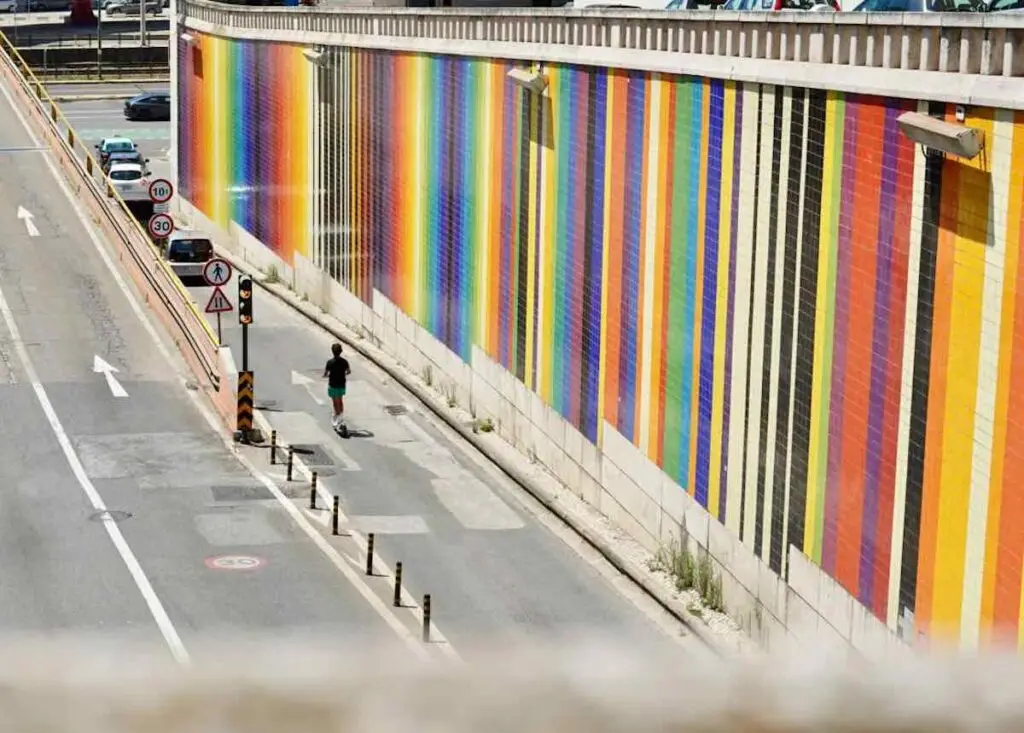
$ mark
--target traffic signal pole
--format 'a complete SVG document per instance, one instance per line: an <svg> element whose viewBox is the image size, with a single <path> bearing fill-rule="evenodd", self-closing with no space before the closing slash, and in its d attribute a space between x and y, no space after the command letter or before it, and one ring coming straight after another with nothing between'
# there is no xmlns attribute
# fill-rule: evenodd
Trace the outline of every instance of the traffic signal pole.
<svg viewBox="0 0 1024 733"><path fill-rule="evenodd" d="M249 326L252 322L252 297L253 293L252 280L248 275L238 275L238 304L239 322L242 328L242 368L238 375L237 416L236 428L239 442L250 443L254 432L253 428L254 406L254 375L249 369Z"/></svg>

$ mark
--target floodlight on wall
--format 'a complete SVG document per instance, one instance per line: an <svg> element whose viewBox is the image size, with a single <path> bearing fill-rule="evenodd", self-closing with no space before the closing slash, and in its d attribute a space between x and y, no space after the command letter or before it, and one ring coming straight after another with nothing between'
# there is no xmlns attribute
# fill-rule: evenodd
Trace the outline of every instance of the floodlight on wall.
<svg viewBox="0 0 1024 733"><path fill-rule="evenodd" d="M181 34L180 37L183 42L188 45L193 45L195 41L195 37L187 32Z"/></svg>
<svg viewBox="0 0 1024 733"><path fill-rule="evenodd" d="M306 59L312 63L318 65L323 63L324 52L322 50L315 48L306 48L302 52Z"/></svg>
<svg viewBox="0 0 1024 733"><path fill-rule="evenodd" d="M526 69L522 68L513 68L507 72L507 76L516 84L523 87L529 91L539 94L543 92L547 85L547 77L537 68Z"/></svg>
<svg viewBox="0 0 1024 733"><path fill-rule="evenodd" d="M979 155L984 147L984 132L979 129L948 122L938 118L916 112L904 112L897 120L902 131L909 139L930 149L968 159L972 159Z"/></svg>

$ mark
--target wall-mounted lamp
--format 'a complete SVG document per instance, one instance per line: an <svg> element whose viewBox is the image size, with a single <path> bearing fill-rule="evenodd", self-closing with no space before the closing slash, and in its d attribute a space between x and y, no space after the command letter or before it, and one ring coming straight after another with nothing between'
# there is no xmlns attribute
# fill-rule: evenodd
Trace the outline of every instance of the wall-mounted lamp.
<svg viewBox="0 0 1024 733"><path fill-rule="evenodd" d="M902 131L909 139L929 149L958 156L962 158L972 159L979 155L984 147L984 132L979 129L952 123L919 112L904 112L897 120Z"/></svg>
<svg viewBox="0 0 1024 733"><path fill-rule="evenodd" d="M186 32L180 35L181 40L188 45L193 45L196 40L194 36Z"/></svg>
<svg viewBox="0 0 1024 733"><path fill-rule="evenodd" d="M543 92L547 85L547 77L537 68L528 69L520 68L513 68L507 72L507 76L516 84L523 87L529 91L539 94Z"/></svg>
<svg viewBox="0 0 1024 733"><path fill-rule="evenodd" d="M322 64L324 61L324 53L322 50L315 48L306 48L302 52L306 59L312 63L318 65Z"/></svg>

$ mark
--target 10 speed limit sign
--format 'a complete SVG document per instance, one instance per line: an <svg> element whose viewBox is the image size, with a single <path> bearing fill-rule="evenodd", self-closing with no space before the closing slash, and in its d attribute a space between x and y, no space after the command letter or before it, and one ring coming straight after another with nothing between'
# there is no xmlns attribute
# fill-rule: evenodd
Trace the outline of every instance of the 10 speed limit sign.
<svg viewBox="0 0 1024 733"><path fill-rule="evenodd" d="M168 237L174 231L174 223L172 219L169 215L161 213L151 217L148 223L148 229L150 234L159 239Z"/></svg>
<svg viewBox="0 0 1024 733"><path fill-rule="evenodd" d="M162 178L158 178L151 182L149 188L149 196L154 203L166 203L173 197L173 185L169 180Z"/></svg>

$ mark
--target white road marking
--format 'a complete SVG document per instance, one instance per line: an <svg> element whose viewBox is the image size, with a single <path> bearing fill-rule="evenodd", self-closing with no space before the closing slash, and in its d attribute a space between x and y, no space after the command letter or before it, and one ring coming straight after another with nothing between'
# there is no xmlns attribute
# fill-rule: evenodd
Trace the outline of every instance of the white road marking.
<svg viewBox="0 0 1024 733"><path fill-rule="evenodd" d="M113 396L117 398L124 398L129 396L127 392L117 379L113 376L118 370L97 355L94 355L93 373L102 373Z"/></svg>
<svg viewBox="0 0 1024 733"><path fill-rule="evenodd" d="M40 233L33 221L33 214L28 210L22 206L18 206L17 217L24 222L27 232L30 237L38 237Z"/></svg>
<svg viewBox="0 0 1024 733"><path fill-rule="evenodd" d="M0 314L10 334L14 349L31 384L42 409L76 479L96 511L105 512L107 508L101 496L89 478L69 439L53 407L32 363L2 289L0 289ZM120 530L112 518L104 516L103 525L116 549L126 566L172 653L179 662L188 663L189 657L179 636L154 590Z"/></svg>
<svg viewBox="0 0 1024 733"><path fill-rule="evenodd" d="M314 380L293 370L291 373L291 384L294 386L299 386L305 389L317 405L324 405L326 402L314 393L313 386L318 383Z"/></svg>
<svg viewBox="0 0 1024 733"><path fill-rule="evenodd" d="M0 312L10 333L14 348L41 406L77 480L96 511L107 511L102 498L89 479L40 381L21 338L8 303L0 290ZM119 528L110 518L105 518L103 524L115 548L128 569L152 615L172 654L179 663L188 664L190 660L182 641L154 590ZM50 155L45 155L44 160L58 184L72 204L84 226L98 248L102 247L74 197L54 166ZM0 90L34 143L40 145L40 141L15 102L5 84L0 83ZM113 265L105 255L104 260L113 272ZM125 288L124 281L120 278L119 283Z"/></svg>

